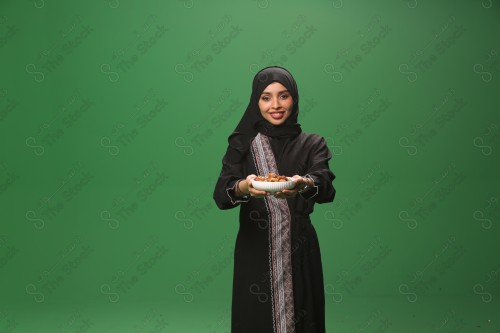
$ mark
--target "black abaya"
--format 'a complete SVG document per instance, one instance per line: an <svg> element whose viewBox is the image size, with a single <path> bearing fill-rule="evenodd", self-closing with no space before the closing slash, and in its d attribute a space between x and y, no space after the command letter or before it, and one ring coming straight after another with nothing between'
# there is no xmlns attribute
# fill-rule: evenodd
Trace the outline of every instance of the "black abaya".
<svg viewBox="0 0 500 333"><path fill-rule="evenodd" d="M261 139L267 143L274 156L278 174L286 175L306 175L312 178L315 186L311 190L287 199L271 198L277 203L287 201L289 216L288 221L273 221L272 207L262 198L252 198L243 199L235 196L234 189L237 180L246 178L248 174L259 174L258 153L252 148L239 164L223 163L223 168L215 189L214 198L220 209L230 209L240 205L240 224L235 246L232 309L232 333L325 333L325 309L322 265L318 239L309 217L313 210L315 203L333 202L335 191L332 182L335 175L330 171L328 163L331 154L322 136L300 132L297 136L280 139L259 135ZM277 264L272 260L279 253L283 259L288 255L289 260L283 260ZM282 231L280 242L276 241L276 228ZM233 153L230 146L223 161L228 162L227 156Z"/></svg>

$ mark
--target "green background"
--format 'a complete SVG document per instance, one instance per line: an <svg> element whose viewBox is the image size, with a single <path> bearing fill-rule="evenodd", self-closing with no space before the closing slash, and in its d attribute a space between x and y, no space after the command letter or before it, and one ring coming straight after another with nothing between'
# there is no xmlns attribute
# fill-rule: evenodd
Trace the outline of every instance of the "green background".
<svg viewBox="0 0 500 333"><path fill-rule="evenodd" d="M234 242L238 226L238 210L219 211L211 198L229 136L248 103L254 73L267 65L280 65L289 69L297 81L301 98L299 120L304 131L324 135L333 153L330 166L337 177L334 183L337 193L334 203L317 205L312 218L320 240L324 270L328 332L500 332L499 189L500 111L500 2L491 0L477 1L297 1L106 1L0 0L0 332L229 332Z"/></svg>

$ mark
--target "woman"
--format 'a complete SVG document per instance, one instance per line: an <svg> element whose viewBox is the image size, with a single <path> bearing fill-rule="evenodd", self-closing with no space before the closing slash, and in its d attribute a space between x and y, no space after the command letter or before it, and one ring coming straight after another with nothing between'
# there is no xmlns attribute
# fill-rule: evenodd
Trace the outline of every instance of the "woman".
<svg viewBox="0 0 500 333"><path fill-rule="evenodd" d="M229 145L222 161L222 170L215 187L213 197L218 207L224 210L240 206L240 224L235 246L232 307L231 333L325 333L323 273L318 238L309 218L315 203L333 202L335 190L331 183L335 177L329 168L328 161L332 158L323 136L303 133L297 121L299 110L299 97L296 82L290 73L282 67L272 66L263 69L254 76L251 99L235 131L228 137ZM294 174L295 188L271 194L252 187L252 180L258 175L266 176L268 172L289 176Z"/></svg>

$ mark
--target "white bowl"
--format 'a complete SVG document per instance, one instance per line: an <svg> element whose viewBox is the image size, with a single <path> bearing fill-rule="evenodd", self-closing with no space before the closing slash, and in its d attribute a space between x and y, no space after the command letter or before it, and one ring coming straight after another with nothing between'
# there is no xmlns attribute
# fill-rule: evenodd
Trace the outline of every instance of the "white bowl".
<svg viewBox="0 0 500 333"><path fill-rule="evenodd" d="M288 181L280 182L272 182L260 181L252 180L252 185L255 189L260 190L266 191L271 193L280 191L286 189L293 189L296 185L292 178L288 177L286 178L290 179Z"/></svg>

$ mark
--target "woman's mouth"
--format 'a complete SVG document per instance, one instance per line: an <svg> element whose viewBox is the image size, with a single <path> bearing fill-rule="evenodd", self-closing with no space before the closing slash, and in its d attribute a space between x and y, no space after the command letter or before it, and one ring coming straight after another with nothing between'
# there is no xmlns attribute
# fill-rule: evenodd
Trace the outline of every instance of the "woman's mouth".
<svg viewBox="0 0 500 333"><path fill-rule="evenodd" d="M281 111L277 112L270 112L271 117L276 120L279 120L283 118L285 113L285 111Z"/></svg>

